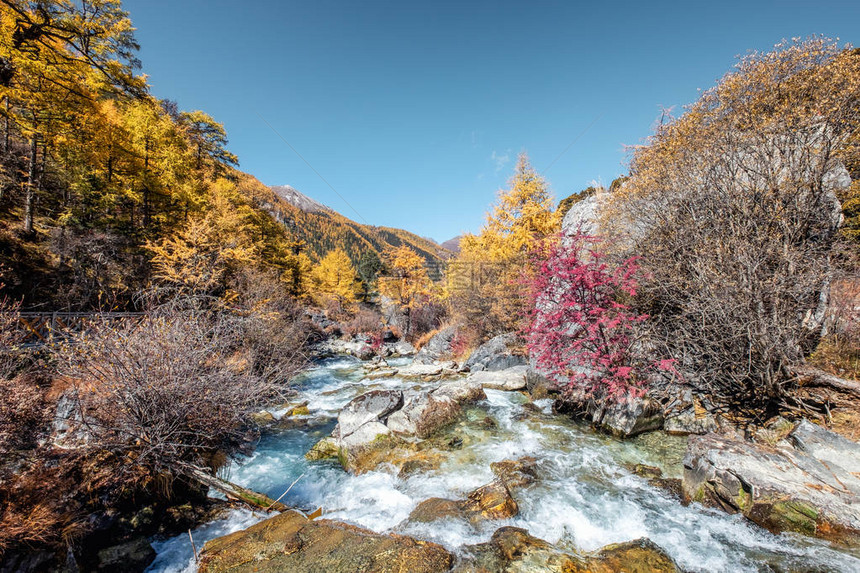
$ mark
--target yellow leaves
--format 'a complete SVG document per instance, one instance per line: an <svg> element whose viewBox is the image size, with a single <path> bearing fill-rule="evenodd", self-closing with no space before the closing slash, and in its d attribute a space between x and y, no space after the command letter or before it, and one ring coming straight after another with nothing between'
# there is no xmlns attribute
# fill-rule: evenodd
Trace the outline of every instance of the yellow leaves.
<svg viewBox="0 0 860 573"><path fill-rule="evenodd" d="M432 283L427 273L424 259L405 244L386 253L384 257L387 270L386 275L379 278L379 290L382 295L393 300L403 308L409 309L413 308L421 301L422 297L430 296L432 292Z"/></svg>
<svg viewBox="0 0 860 573"><path fill-rule="evenodd" d="M347 254L341 248L329 252L321 261L320 264L311 271L311 280L313 292L321 302L328 300L333 300L343 309L347 308L355 302L360 291L360 287L357 274Z"/></svg>

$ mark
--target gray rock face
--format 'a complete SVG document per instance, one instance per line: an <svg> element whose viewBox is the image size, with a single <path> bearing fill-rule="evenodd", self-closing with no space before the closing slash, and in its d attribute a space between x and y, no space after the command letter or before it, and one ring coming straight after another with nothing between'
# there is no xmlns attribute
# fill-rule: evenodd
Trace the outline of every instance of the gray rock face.
<svg viewBox="0 0 860 573"><path fill-rule="evenodd" d="M574 204L566 214L562 222L562 229L564 234L568 236L572 235L579 230L588 235L596 235L599 231L598 224L599 218L600 194L594 194Z"/></svg>
<svg viewBox="0 0 860 573"><path fill-rule="evenodd" d="M348 403L341 411L338 416L338 432L341 439L345 438L367 423L384 419L387 415L401 407L403 403L403 393L398 390L375 390L357 397Z"/></svg>
<svg viewBox="0 0 860 573"><path fill-rule="evenodd" d="M740 512L754 522L774 532L789 531L837 540L852 544L860 544L860 474L860 446L808 422L801 422L788 438L774 447L715 434L691 437L684 462L683 494L685 499L720 508L732 513Z"/></svg>
<svg viewBox="0 0 860 573"><path fill-rule="evenodd" d="M464 364L464 368L468 368L472 372L487 370L492 371L504 370L512 367L527 364L526 357L514 354L513 350L519 339L515 333L506 333L493 338L477 348L470 356Z"/></svg>
<svg viewBox="0 0 860 573"><path fill-rule="evenodd" d="M596 409L592 416L592 422L605 431L622 438L631 437L645 432L657 430L663 427L664 420L662 407L657 403L646 398L629 398L618 403L604 405Z"/></svg>
<svg viewBox="0 0 860 573"><path fill-rule="evenodd" d="M481 385L468 380L456 380L444 383L432 392L432 395L437 398L448 398L460 404L472 403L487 398Z"/></svg>
<svg viewBox="0 0 860 573"><path fill-rule="evenodd" d="M436 397L431 393L415 395L399 410L391 415L388 420L388 428L396 434L404 436L415 436L422 439L430 436L439 429L457 420L462 412L460 405L452 399L444 396Z"/></svg>
<svg viewBox="0 0 860 573"><path fill-rule="evenodd" d="M418 364L430 364L442 360L447 359L451 357L451 348L452 342L457 332L457 326L450 326L440 331L425 344L415 356L414 362Z"/></svg>
<svg viewBox="0 0 860 573"><path fill-rule="evenodd" d="M525 389L527 384L526 379L527 372L529 367L525 365L521 365L499 371L480 371L471 373L467 379L470 383L481 385L484 388L494 389L508 391L516 391Z"/></svg>
<svg viewBox="0 0 860 573"><path fill-rule="evenodd" d="M663 429L668 433L675 435L688 435L690 434L701 435L717 431L718 425L714 416L706 412L700 415L697 415L695 408L691 406L682 410L667 417L664 424Z"/></svg>

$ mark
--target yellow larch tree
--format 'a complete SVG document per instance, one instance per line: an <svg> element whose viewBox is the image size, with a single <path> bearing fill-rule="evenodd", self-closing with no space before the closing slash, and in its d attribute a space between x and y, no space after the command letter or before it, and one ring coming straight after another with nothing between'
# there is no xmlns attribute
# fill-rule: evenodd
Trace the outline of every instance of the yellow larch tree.
<svg viewBox="0 0 860 573"><path fill-rule="evenodd" d="M516 330L525 311L522 279L532 272L529 265L529 254L548 238L557 234L560 229L560 216L546 180L532 167L526 154L521 153L514 174L509 183L509 189L501 191L497 203L487 217L486 223L478 235L467 234L460 242L461 253L449 268L447 279L447 294L453 315L463 322L476 328L479 339L506 331Z"/></svg>
<svg viewBox="0 0 860 573"><path fill-rule="evenodd" d="M412 249L404 244L397 248L387 252L384 257L387 274L378 278L378 287L381 295L390 299L401 309L406 318L406 335L410 335L412 311L428 297L432 294L432 284L425 267L425 260Z"/></svg>
<svg viewBox="0 0 860 573"><path fill-rule="evenodd" d="M360 290L358 275L347 254L341 248L328 252L311 273L312 293L321 304L332 302L337 305L339 311L348 311L356 301Z"/></svg>

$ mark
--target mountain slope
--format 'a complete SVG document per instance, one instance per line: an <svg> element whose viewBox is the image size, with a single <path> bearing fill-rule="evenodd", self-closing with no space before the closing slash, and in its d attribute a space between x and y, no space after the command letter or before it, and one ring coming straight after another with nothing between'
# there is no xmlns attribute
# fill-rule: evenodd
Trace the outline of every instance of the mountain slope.
<svg viewBox="0 0 860 573"><path fill-rule="evenodd" d="M330 251L339 248L344 250L356 265L364 252L373 251L380 255L389 249L406 244L431 264L452 257L451 252L432 241L401 229L360 224L321 204L289 186L267 187L250 175L245 182L246 193L250 193L261 207L267 211L280 223L285 225L294 239L305 244L306 254L317 261Z"/></svg>

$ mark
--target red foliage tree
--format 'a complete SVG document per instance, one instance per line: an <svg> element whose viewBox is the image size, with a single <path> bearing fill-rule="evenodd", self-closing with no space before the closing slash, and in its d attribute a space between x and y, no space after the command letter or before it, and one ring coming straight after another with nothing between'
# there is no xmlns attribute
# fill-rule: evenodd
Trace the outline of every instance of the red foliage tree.
<svg viewBox="0 0 860 573"><path fill-rule="evenodd" d="M535 267L541 270L529 280L532 303L531 319L526 334L528 349L540 369L567 384L568 393L584 391L590 396L611 399L644 394L649 374L655 367L670 371L673 367L671 361L650 362L635 355L636 325L646 320L648 316L635 312L625 301L636 295L638 265L635 257L610 266L604 254L596 249L600 239L579 232L573 236L561 238L549 251L548 256L535 255L541 259Z"/></svg>

